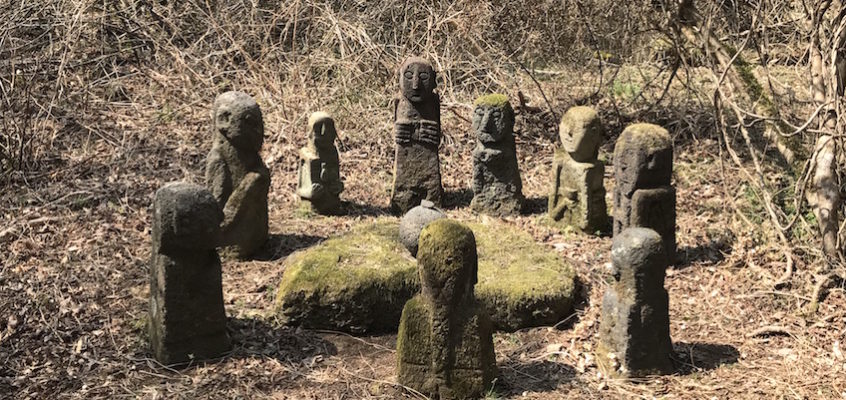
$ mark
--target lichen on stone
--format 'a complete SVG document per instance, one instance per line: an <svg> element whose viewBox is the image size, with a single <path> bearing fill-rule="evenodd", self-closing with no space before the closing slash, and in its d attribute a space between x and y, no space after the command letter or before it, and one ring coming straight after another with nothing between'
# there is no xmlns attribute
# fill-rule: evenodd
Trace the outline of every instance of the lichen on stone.
<svg viewBox="0 0 846 400"><path fill-rule="evenodd" d="M503 107L509 104L509 98L505 94L491 94L482 96L476 99L473 106L499 107Z"/></svg>

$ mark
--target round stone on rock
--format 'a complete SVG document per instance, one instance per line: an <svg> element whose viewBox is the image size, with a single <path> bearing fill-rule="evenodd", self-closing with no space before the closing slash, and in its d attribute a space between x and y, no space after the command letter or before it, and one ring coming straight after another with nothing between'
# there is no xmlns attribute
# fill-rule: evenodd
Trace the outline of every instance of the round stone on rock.
<svg viewBox="0 0 846 400"><path fill-rule="evenodd" d="M434 203L428 200L422 200L420 205L411 209L402 219L399 226L399 235L400 241L410 252L415 258L417 253L419 236L424 227L431 222L446 217L443 211L435 207Z"/></svg>

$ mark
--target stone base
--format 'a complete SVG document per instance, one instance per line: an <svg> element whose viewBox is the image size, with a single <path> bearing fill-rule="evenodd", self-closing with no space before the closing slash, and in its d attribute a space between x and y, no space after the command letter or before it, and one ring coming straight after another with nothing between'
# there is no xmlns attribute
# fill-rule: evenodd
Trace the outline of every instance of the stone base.
<svg viewBox="0 0 846 400"><path fill-rule="evenodd" d="M477 308L457 310L462 315L453 315L454 319L462 322L457 328L462 332L454 332L451 338L432 338L431 307L419 294L407 302L403 310L397 341L398 382L434 398L449 399L459 399L480 397L489 391L497 374L496 363L492 339L492 328L491 323L484 311ZM452 356L445 356L453 362L443 366L443 371L436 371L432 361L433 345L445 346L443 350Z"/></svg>
<svg viewBox="0 0 846 400"><path fill-rule="evenodd" d="M394 331L397 327L403 304L420 290L416 261L399 241L397 219L383 218L373 223L357 227L353 231L292 255L285 261L286 269L277 296L277 313L290 324L315 329L329 329L359 334ZM488 223L467 223L476 237L479 261L476 297L488 312L496 330L512 331L532 326L553 326L572 312L576 290L575 273L555 252L535 242L529 235L510 225L495 221Z"/></svg>
<svg viewBox="0 0 846 400"><path fill-rule="evenodd" d="M548 209L552 220L561 227L572 227L587 233L596 234L608 231L610 227L610 220L608 216L605 198L606 193L603 185L605 166L600 160L590 163L582 163L572 160L569 155L559 149L554 156L555 179L550 196Z"/></svg>
<svg viewBox="0 0 846 400"><path fill-rule="evenodd" d="M226 317L223 302L221 272L221 265L217 255L213 250L203 254L192 253L178 259L159 254L154 255L151 267L151 292L149 326L148 326L151 345L155 358L164 365L175 365L219 357L231 349L230 342L226 328Z"/></svg>

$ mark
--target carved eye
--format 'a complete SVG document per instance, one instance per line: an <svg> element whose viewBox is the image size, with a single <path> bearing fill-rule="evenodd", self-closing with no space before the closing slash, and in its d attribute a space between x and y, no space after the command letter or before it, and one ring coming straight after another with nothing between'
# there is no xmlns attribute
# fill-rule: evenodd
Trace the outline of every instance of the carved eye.
<svg viewBox="0 0 846 400"><path fill-rule="evenodd" d="M228 122L230 117L230 112L226 111L222 111L224 112L219 113L218 118L220 122Z"/></svg>
<svg viewBox="0 0 846 400"><path fill-rule="evenodd" d="M497 110L492 113L493 116L498 118L499 116L500 118L501 112Z"/></svg>
<svg viewBox="0 0 846 400"><path fill-rule="evenodd" d="M476 114L482 116L480 115L484 115L484 110L481 108L476 108L475 111Z"/></svg>
<svg viewBox="0 0 846 400"><path fill-rule="evenodd" d="M405 78L411 80L413 76L413 73L410 71L406 71L404 74Z"/></svg>
<svg viewBox="0 0 846 400"><path fill-rule="evenodd" d="M430 75L426 72L423 72L419 73L419 78L422 80L428 80L429 76Z"/></svg>

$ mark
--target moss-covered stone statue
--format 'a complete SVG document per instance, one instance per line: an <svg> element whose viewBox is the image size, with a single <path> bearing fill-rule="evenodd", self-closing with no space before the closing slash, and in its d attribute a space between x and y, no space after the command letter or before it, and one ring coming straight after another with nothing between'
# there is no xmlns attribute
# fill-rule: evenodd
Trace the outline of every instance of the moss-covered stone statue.
<svg viewBox="0 0 846 400"><path fill-rule="evenodd" d="M609 377L640 377L648 375L673 373L674 368L672 359L673 348L670 336L668 294L664 287L665 271L668 264L661 237L653 230L645 228L627 228L614 237L611 255L614 281L607 289L603 300L596 360L602 371Z"/></svg>
<svg viewBox="0 0 846 400"><path fill-rule="evenodd" d="M675 189L671 184L673 164L673 145L668 132L663 128L655 125L642 123L628 126L617 140L614 152L614 169L616 184L614 190L614 223L613 232L615 236L628 227L645 227L655 230L663 238L665 251L671 263L675 260L676 250L675 228L676 224L676 196Z"/></svg>
<svg viewBox="0 0 846 400"><path fill-rule="evenodd" d="M302 200L313 211L319 214L333 215L339 213L341 203L339 195L345 189L340 177L338 152L334 144L337 134L334 121L330 115L324 112L314 112L309 119L309 140L308 145L300 150L300 161L298 187L297 193Z"/></svg>
<svg viewBox="0 0 846 400"><path fill-rule="evenodd" d="M410 209L420 204L421 200L426 199L440 207L443 197L438 150L441 139L440 104L439 95L434 92L437 84L434 68L427 60L417 57L411 57L401 65L399 78L400 92L394 103L394 130L396 145L396 154L393 187L391 197L391 210L396 214L404 214Z"/></svg>
<svg viewBox="0 0 846 400"><path fill-rule="evenodd" d="M477 261L476 242L472 231L460 223L446 219L440 219L430 223L422 232L419 239L418 266L421 283L421 292L406 303L401 317L397 342L398 382L434 398L447 399L461 399L478 397L489 391L497 374L492 337L492 324L484 308L475 300L474 287L477 280Z"/></svg>
<svg viewBox="0 0 846 400"><path fill-rule="evenodd" d="M588 233L604 232L609 226L603 182L605 167L603 162L597 159L598 151L604 137L604 129L596 112L592 108L580 106L569 109L562 118L559 129L561 147L555 151L553 161L554 165L552 189L550 193L548 210L550 218L562 227L570 226Z"/></svg>
<svg viewBox="0 0 846 400"><path fill-rule="evenodd" d="M230 340L227 332L222 290L221 263L215 248L222 215L212 194L202 186L186 183L171 183L158 190L155 196L152 235L152 254L150 268L150 297L149 336L153 353L156 359L164 365L181 364L218 357L230 349Z"/></svg>
<svg viewBox="0 0 846 400"><path fill-rule="evenodd" d="M218 96L214 104L214 141L206 163L206 177L207 185L216 199L224 214L224 218L221 224L221 246L225 246L230 253L239 258L248 257L256 252L268 239L268 193L270 185L270 173L260 157L259 153L263 143L264 128L261 110L255 100L246 93L231 90Z"/></svg>
<svg viewBox="0 0 846 400"><path fill-rule="evenodd" d="M514 113L506 95L493 94L478 98L475 102L475 108L472 121L472 127L477 139L477 144L473 151L473 185L474 196L470 206L474 211L495 216L503 216L519 214L525 201L522 191L522 183L518 166L513 132L514 122Z"/></svg>

